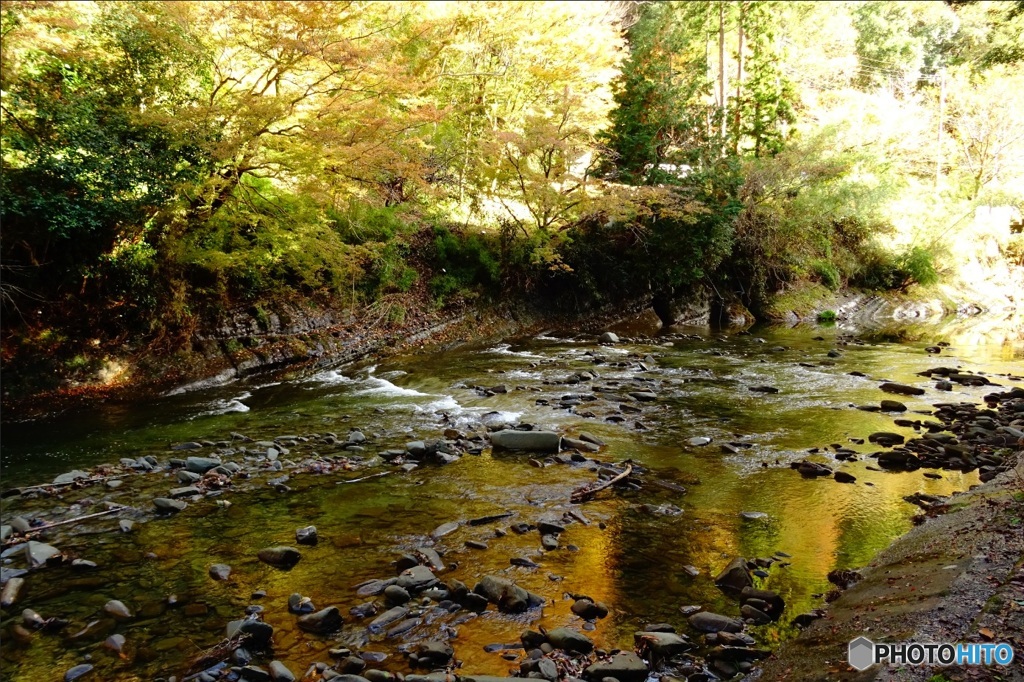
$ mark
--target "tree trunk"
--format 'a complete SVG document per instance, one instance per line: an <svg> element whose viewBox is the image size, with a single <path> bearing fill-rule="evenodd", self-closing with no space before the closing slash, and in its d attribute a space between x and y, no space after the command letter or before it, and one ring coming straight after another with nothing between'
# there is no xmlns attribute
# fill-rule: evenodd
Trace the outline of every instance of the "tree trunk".
<svg viewBox="0 0 1024 682"><path fill-rule="evenodd" d="M738 156L741 133L741 119L740 104L744 56L743 52L744 44L744 33L745 3L741 1L739 6L740 10L738 26L737 76L734 118L735 125L734 154Z"/></svg>
<svg viewBox="0 0 1024 682"><path fill-rule="evenodd" d="M719 133L721 140L723 149L724 149L726 138L727 120L727 78L725 58L725 2L719 2L719 95L720 117L720 128Z"/></svg>

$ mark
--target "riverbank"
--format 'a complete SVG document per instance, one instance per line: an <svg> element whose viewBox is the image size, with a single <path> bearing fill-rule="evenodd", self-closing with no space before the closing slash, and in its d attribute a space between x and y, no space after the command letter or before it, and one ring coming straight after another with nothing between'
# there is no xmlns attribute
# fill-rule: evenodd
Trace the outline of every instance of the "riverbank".
<svg viewBox="0 0 1024 682"><path fill-rule="evenodd" d="M1024 671L1018 660L1024 652L1024 450L1017 452L1017 467L976 488L944 499L922 515L922 523L898 539L860 572L863 577L829 606L824 617L811 623L798 637L786 643L760 669L746 678L749 682L779 680L823 680L907 682L945 682L965 680L1023 680ZM847 644L861 635L876 642L1009 642L1018 656L1011 667L994 668L874 666L860 673L847 665Z"/></svg>

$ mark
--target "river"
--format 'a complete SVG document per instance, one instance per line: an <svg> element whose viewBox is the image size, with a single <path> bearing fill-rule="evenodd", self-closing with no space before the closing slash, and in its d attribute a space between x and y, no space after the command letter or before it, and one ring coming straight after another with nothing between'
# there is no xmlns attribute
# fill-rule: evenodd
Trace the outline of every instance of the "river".
<svg viewBox="0 0 1024 682"><path fill-rule="evenodd" d="M914 428L893 426L894 418L922 419L935 401L977 401L992 388L958 386L946 393L917 373L930 367L962 365L1006 386L1018 386L1024 345L942 326L848 334L834 327L757 329L749 334L721 334L699 329L664 336L638 322L616 328L623 337L653 336L602 347L593 338L552 331L499 343L388 358L384 361L258 377L132 404L102 405L3 427L3 488L44 483L63 472L152 454L161 464L156 472L127 476L116 490L97 485L51 497L2 499L4 524L15 515L54 521L96 511L107 500L137 509L47 531L44 541L98 566L84 571L66 564L30 572L16 605L3 612L2 669L10 682L63 679L65 670L89 660L96 680L145 680L183 674L191 659L223 638L226 624L257 603L275 629L273 655L300 676L335 647L388 655L370 667L409 672L402 650L417 641L448 637L465 672L506 676L517 664L485 645L516 642L523 628L582 626L566 593L582 593L609 606L610 613L585 632L600 648L631 647L633 633L652 623L668 623L693 636L679 607L692 604L734 616L739 604L714 587L714 577L733 557L774 558L757 585L783 595L787 605L780 621L747 629L764 646L794 635L793 617L822 605L832 569L860 567L909 527L919 509L902 498L917 492L944 496L978 483L978 472L886 472L872 465L876 445L858 441L879 430L914 436ZM356 594L356 584L397 574L393 563L401 554L426 546L439 551L448 567L438 577L473 584L485 574L505 576L548 599L548 606L513 616L491 609L470 620L425 609L419 623L398 637L373 634L348 609L369 600ZM376 453L442 437L447 428L470 436L502 423L527 423L574 437L584 430L607 444L586 456L609 464L630 460L642 469L640 489L609 489L582 505L569 505L570 491L596 479L595 462L560 463L545 455L482 450L446 465L425 462L407 472ZM195 498L181 514L156 518L150 499L180 485L166 467L169 458L212 454L218 446L174 453L169 444L205 440L224 444L251 475L217 496ZM286 603L296 591L319 607L338 606L347 621L339 634L327 637L302 632ZM515 523L563 513L577 508L590 523L570 522L553 551L541 551L540 534L505 532ZM288 572L261 563L255 553L266 546L294 545L296 528L317 527L319 544L301 547L302 559ZM274 472L265 458L246 461L232 432L263 442L295 435L279 458L301 466ZM10 637L25 608L71 621L61 632ZM851 473L856 483L804 478L789 465L805 457ZM331 457L355 455L364 459L320 474L308 470L315 454ZM927 388L924 396L892 396L878 390L883 379ZM859 410L883 399L899 399L910 409L903 415ZM134 612L130 620L113 620L102 609L113 598ZM367 436L360 452L340 448L353 428ZM228 581L214 581L207 573L214 562L232 566ZM101 645L115 631L127 639L120 656ZM832 444L857 451L856 461L837 462ZM508 512L511 518L470 526L468 519ZM430 533L451 520L459 529L435 540ZM636 390L656 393L650 403L629 400ZM131 533L118 530L119 516L137 521ZM510 566L515 557L532 559L539 568ZM942 340L951 344L936 356L924 350ZM287 473L286 489L267 483ZM750 391L757 386L774 386L778 393ZM387 476L340 483L387 471Z"/></svg>

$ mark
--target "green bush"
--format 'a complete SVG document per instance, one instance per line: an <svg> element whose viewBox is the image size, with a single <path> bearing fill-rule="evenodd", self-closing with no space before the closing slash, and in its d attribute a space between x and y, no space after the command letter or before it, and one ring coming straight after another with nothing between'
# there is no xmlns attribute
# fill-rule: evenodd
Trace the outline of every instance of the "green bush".
<svg viewBox="0 0 1024 682"><path fill-rule="evenodd" d="M430 291L437 301L442 304L448 298L458 292L477 294L495 292L501 280L501 265L496 242L478 234L468 234L443 227L434 227L432 262L438 273L430 281Z"/></svg>
<svg viewBox="0 0 1024 682"><path fill-rule="evenodd" d="M854 279L855 285L874 290L889 290L904 291L914 284L928 286L937 282L939 277L934 265L935 256L931 250L918 245L898 254L894 254L878 249L866 253L863 258L863 266Z"/></svg>
<svg viewBox="0 0 1024 682"><path fill-rule="evenodd" d="M824 286L833 291L838 290L841 284L841 277L839 269L831 262L827 260L819 259L812 262L812 271L818 279Z"/></svg>
<svg viewBox="0 0 1024 682"><path fill-rule="evenodd" d="M825 310L820 312L817 316L817 322L824 324L834 324L838 318L834 310Z"/></svg>

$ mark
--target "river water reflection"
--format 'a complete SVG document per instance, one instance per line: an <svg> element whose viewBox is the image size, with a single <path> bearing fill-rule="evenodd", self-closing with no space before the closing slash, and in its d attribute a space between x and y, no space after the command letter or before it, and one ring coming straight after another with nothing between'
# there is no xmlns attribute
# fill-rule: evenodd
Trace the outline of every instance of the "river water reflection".
<svg viewBox="0 0 1024 682"><path fill-rule="evenodd" d="M788 605L780 622L750 630L765 645L793 635L792 617L822 604L829 570L866 565L875 553L908 528L917 509L902 498L918 491L942 496L977 483L977 474L942 471L940 479L872 470L874 446L854 442L880 430L915 433L892 422L941 401L979 401L986 387L958 387L948 394L915 373L933 366L961 364L1009 387L1022 383L1004 375L1021 372L1022 343L943 327L844 336L835 328L763 329L741 336L680 329L688 338L598 346L592 340L554 331L498 344L244 381L132 405L112 405L4 427L2 455L4 487L45 482L63 471L150 453L166 464L169 443L196 440L222 441L235 431L259 440L359 429L368 436L366 456L413 441L439 439L445 429L483 432L482 423L527 422L574 436L585 430L608 443L592 457L609 463L630 459L647 470L642 490L605 492L579 508L591 522L569 524L556 551L541 552L538 533L496 535L496 530L569 509L569 491L595 478L592 464L536 466L535 456L486 451L443 466L425 464L406 474L383 462L345 474L293 473L283 494L266 482L281 473L261 471L223 498L196 501L174 518L151 518L149 499L179 485L166 472L137 476L111 492L96 486L48 500L3 499L3 514L49 518L55 503L62 518L105 498L144 510L133 533L119 533L116 515L51 532L47 539L67 554L95 561L99 568L84 573L63 565L30 573L17 606L3 612L2 672L8 681L62 679L64 671L90 655L101 680L143 680L183 673L186 660L222 639L226 622L242 617L254 591L265 590L265 620L275 627L274 655L300 675L337 645L390 654L378 667L407 671L400 646L439 634L444 623L458 632L451 641L465 671L503 675L517 665L483 646L516 640L523 627L581 625L564 593L583 593L608 605L612 613L588 633L600 647L631 646L633 632L648 623L667 622L688 633L679 606L693 604L734 616L739 605L715 589L712 578L734 557L790 556L770 567L759 585L782 594ZM472 584L484 574L501 574L552 601L545 608L514 617L489 611L467 623L423 622L400 639L372 635L347 610L363 601L353 586L368 579L393 577L396 556L423 545L438 549L451 569L438 575ZM339 638L324 638L299 631L286 602L293 591L309 597L318 608L338 605L347 621ZM322 539L287 573L258 562L256 551L269 545L294 544L294 529L313 524ZM854 409L890 397L877 388L882 379L922 386L926 395L903 399L911 413L896 415ZM72 621L61 634L37 634L26 642L10 636L23 608ZM857 476L853 485L803 478L788 465L807 457ZM435 541L429 535L439 524L510 511L513 519L460 529ZM107 619L101 608L109 599L122 599L136 614L126 623ZM339 452L314 440L290 453L291 459ZM128 645L120 658L100 645L113 631L125 635ZM834 443L862 453L856 462L837 462L826 447ZM655 390L658 400L618 407L629 391ZM206 572L213 562L232 566L230 580L215 583ZM387 470L392 474L348 485L337 481ZM510 557L531 557L541 568L510 567ZM951 343L938 357L923 349L940 341ZM500 386L509 392L488 395L474 388ZM560 401L570 393L582 401L566 409ZM775 386L779 393L750 392L750 386ZM466 540L486 541L486 551L466 547ZM711 438L709 445L690 445L693 437ZM623 336L639 335L637 327L624 325ZM740 512L763 512L761 518L745 519ZM92 632L70 638L95 620ZM725 442L750 444L724 451Z"/></svg>

